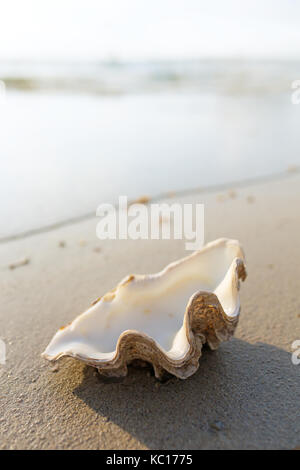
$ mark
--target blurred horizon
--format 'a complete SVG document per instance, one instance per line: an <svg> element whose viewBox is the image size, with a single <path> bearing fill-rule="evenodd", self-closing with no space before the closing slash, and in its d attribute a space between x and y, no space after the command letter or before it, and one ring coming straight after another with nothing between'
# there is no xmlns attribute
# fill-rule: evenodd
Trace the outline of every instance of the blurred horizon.
<svg viewBox="0 0 300 470"><path fill-rule="evenodd" d="M269 59L300 58L300 3L292 0L229 0L225 2L218 0L188 0L184 3L180 0L149 1L131 0L52 0L11 0L2 4L0 19L0 61L5 59L54 60L107 60L130 61L168 59L178 60L198 58L238 58L247 59L256 58Z"/></svg>

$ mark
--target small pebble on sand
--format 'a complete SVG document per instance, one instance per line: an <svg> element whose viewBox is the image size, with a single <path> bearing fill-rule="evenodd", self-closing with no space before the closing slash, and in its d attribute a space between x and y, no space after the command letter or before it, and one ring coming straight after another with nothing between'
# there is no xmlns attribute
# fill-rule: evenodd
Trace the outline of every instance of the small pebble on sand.
<svg viewBox="0 0 300 470"><path fill-rule="evenodd" d="M211 424L211 428L217 431L220 431L224 429L224 424L220 421L216 421Z"/></svg>
<svg viewBox="0 0 300 470"><path fill-rule="evenodd" d="M170 223L171 219L171 217L169 216L161 216L160 215L159 220L160 225Z"/></svg>
<svg viewBox="0 0 300 470"><path fill-rule="evenodd" d="M237 195L236 191L232 190L230 190L228 191L228 195L231 199L235 199L237 196Z"/></svg>
<svg viewBox="0 0 300 470"><path fill-rule="evenodd" d="M140 196L140 197L134 200L129 202L129 205L136 204L145 204L149 203L151 198L149 196L143 195L145 196Z"/></svg>
<svg viewBox="0 0 300 470"><path fill-rule="evenodd" d="M24 266L28 264L29 264L30 260L30 259L26 257L27 258L23 258L15 262L10 264L8 268L12 270L22 266Z"/></svg>
<svg viewBox="0 0 300 470"><path fill-rule="evenodd" d="M62 240L62 241L59 242L58 245L61 249L62 248L66 247L66 242Z"/></svg>
<svg viewBox="0 0 300 470"><path fill-rule="evenodd" d="M250 204L255 202L255 198L253 196L249 195L248 197L247 195L247 202L250 203Z"/></svg>

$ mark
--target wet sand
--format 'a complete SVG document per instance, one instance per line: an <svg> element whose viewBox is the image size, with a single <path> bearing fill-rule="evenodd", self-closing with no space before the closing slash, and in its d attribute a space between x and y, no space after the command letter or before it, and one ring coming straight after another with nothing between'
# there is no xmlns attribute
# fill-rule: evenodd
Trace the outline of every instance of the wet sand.
<svg viewBox="0 0 300 470"><path fill-rule="evenodd" d="M206 242L222 236L239 239L243 245L247 259L248 277L241 290L242 313L235 337L215 351L204 350L198 373L183 382L175 378L164 384L157 382L149 370L130 369L128 377L121 383L106 384L100 381L95 370L71 359L62 360L54 368L39 356L57 329L71 320L127 274L156 272L170 262L186 254L183 241L98 241L95 235L96 218L0 245L0 336L7 345L7 363L0 366L0 449L137 449L280 448L293 449L300 445L300 366L293 365L291 360L292 342L300 338L300 296L299 231L300 175L292 174L278 180L220 191L187 195L179 201L205 203Z"/></svg>

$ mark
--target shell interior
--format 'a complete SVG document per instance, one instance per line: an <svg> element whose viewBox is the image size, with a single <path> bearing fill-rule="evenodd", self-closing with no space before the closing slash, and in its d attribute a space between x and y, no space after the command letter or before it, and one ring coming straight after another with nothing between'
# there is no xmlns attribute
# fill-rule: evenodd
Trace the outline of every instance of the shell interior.
<svg viewBox="0 0 300 470"><path fill-rule="evenodd" d="M160 351L173 361L181 361L187 354L190 346L186 329L184 323L184 317L187 306L194 293L202 291L214 293L218 299L228 320L237 317L240 309L238 291L239 285L237 273L237 265L239 260L243 260L244 256L238 241L221 239L207 245L202 249L183 259L169 265L159 273L152 275L133 275L126 278L120 283L114 291L110 292L101 298L85 312L79 316L70 324L57 332L43 354L48 360L55 360L62 356L71 356L97 363L113 361L116 355L117 346L120 336L125 332L134 331L153 339Z"/></svg>

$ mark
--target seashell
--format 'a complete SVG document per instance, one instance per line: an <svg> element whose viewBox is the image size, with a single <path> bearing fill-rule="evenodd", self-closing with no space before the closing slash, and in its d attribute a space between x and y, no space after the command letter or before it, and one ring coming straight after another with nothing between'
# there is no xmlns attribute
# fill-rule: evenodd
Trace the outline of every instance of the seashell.
<svg viewBox="0 0 300 470"><path fill-rule="evenodd" d="M240 284L239 279L245 280L246 274L243 251L238 241L227 239L219 239L186 257L170 264L157 274L128 276L113 290L95 301L89 309L80 315L71 323L57 332L44 352L43 357L51 361L55 361L64 356L70 356L97 368L100 373L107 377L121 377L127 375L127 364L138 361L152 363L156 378L162 379L166 372L184 380L198 369L202 346L207 343L211 349L216 349L222 341L228 340L233 334L237 325L240 311L239 290Z"/></svg>

